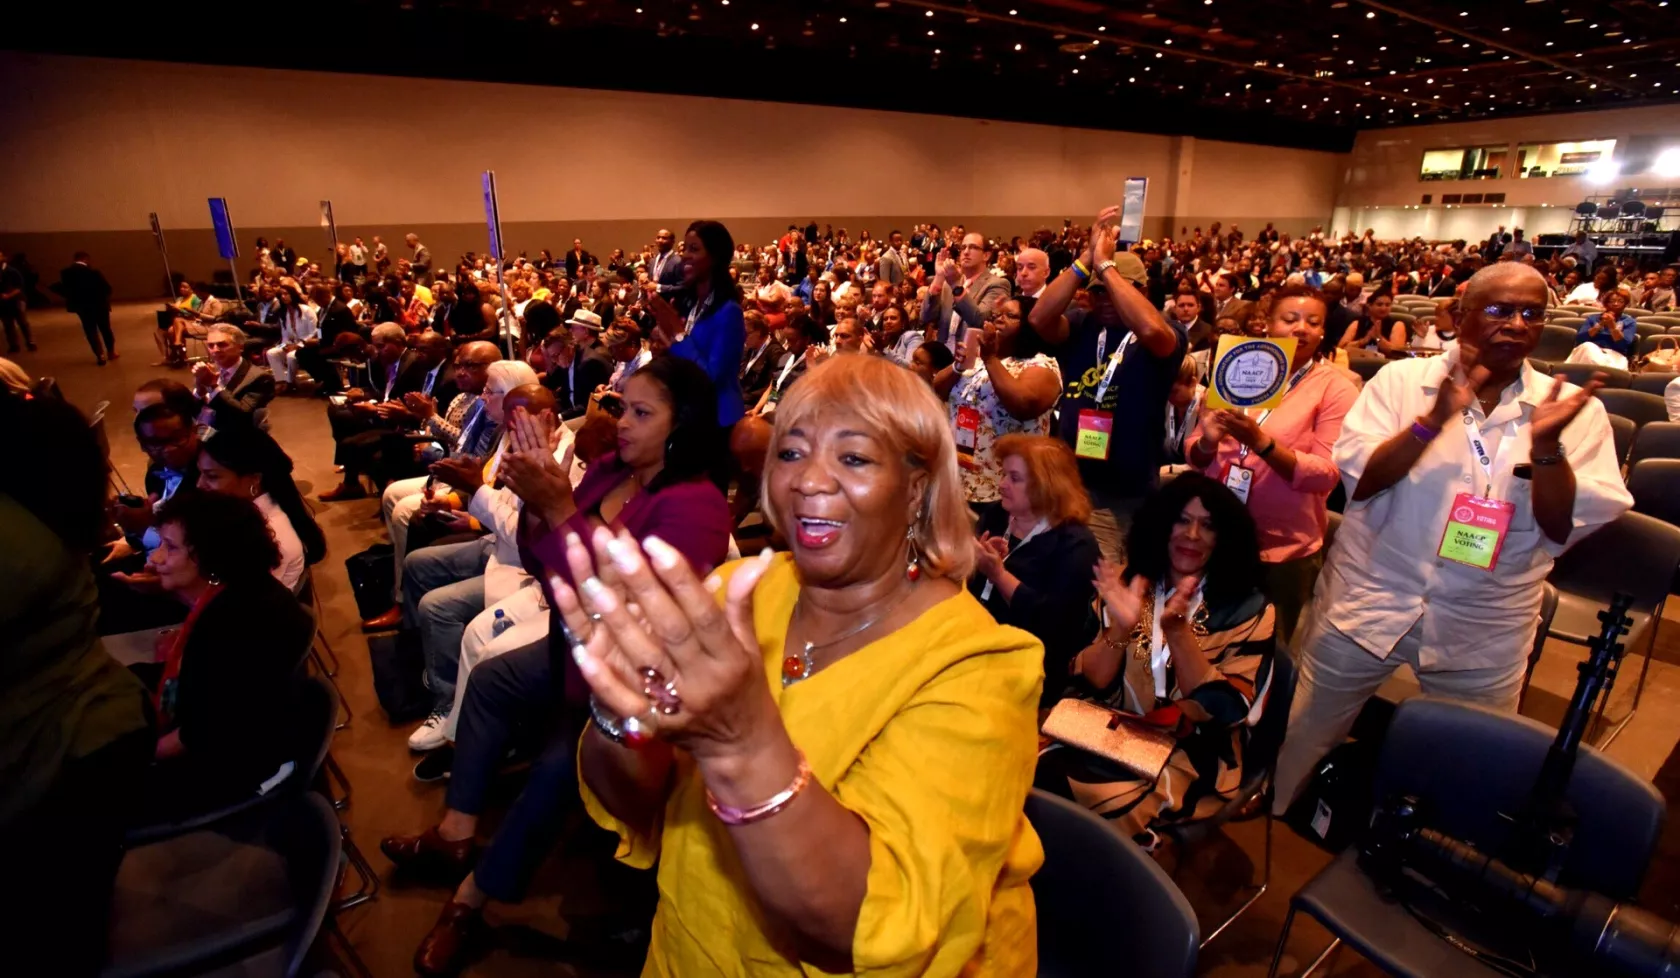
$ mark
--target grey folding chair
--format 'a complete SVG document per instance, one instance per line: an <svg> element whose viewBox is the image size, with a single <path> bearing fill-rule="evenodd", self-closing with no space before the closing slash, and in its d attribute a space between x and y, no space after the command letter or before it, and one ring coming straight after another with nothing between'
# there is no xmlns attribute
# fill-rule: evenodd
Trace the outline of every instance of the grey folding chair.
<svg viewBox="0 0 1680 978"><path fill-rule="evenodd" d="M1627 389L1631 382L1631 376L1628 371L1591 364L1575 363L1554 363L1551 374L1563 374L1568 381L1578 386L1584 386L1595 374L1602 373L1606 376L1605 389Z"/></svg>
<svg viewBox="0 0 1680 978"><path fill-rule="evenodd" d="M1625 457L1631 472L1640 462L1649 459L1680 459L1680 423L1663 421L1649 423L1639 429L1630 451Z"/></svg>
<svg viewBox="0 0 1680 978"><path fill-rule="evenodd" d="M1071 801L1034 788L1027 799L1025 812L1044 848L1045 863L1030 881L1037 907L1039 978L1068 978L1115 970L1120 959L1129 978L1188 978L1194 973L1199 943L1197 918L1187 899L1152 857L1102 818Z"/></svg>
<svg viewBox="0 0 1680 978"><path fill-rule="evenodd" d="M1634 498L1634 512L1653 517L1671 525L1680 526L1680 456L1669 455L1660 457L1645 456L1630 464L1627 481L1629 490ZM1670 430L1663 433L1671 436L1680 433L1680 424L1665 423L1662 427Z"/></svg>
<svg viewBox="0 0 1680 978"><path fill-rule="evenodd" d="M1563 642L1584 646L1598 631L1597 612L1603 609L1616 591L1632 595L1634 602L1627 615L1634 621L1626 641L1629 651L1640 650L1644 658L1628 712L1598 745L1606 748L1632 719L1638 708L1664 606L1680 563L1680 529L1655 517L1629 511L1577 542L1556 561L1548 579L1559 591L1558 607L1548 635ZM1605 708L1613 688L1614 676L1598 705L1598 725L1603 725Z"/></svg>
<svg viewBox="0 0 1680 978"><path fill-rule="evenodd" d="M1189 819L1168 823L1159 831L1175 841L1178 851L1178 866L1182 866L1193 848L1215 835L1256 799L1260 798L1265 820L1264 860L1260 880L1243 886L1250 895L1199 943L1204 949L1263 896L1269 888L1272 864L1272 781L1295 690L1297 672L1290 651L1280 645L1273 654L1269 694L1260 719L1253 729L1243 756L1243 780L1230 800L1215 813L1200 819Z"/></svg>
<svg viewBox="0 0 1680 978"><path fill-rule="evenodd" d="M1629 418L1640 426L1650 423L1668 421L1666 404L1663 397L1629 389L1604 388L1598 391L1595 396L1599 398L1609 413Z"/></svg>
<svg viewBox="0 0 1680 978"><path fill-rule="evenodd" d="M1631 383L1631 389L1659 396L1663 396L1670 381L1680 374L1669 372L1660 372L1646 371L1633 375Z"/></svg>
<svg viewBox="0 0 1680 978"><path fill-rule="evenodd" d="M1654 336L1665 334L1667 328L1665 324L1649 322L1645 319L1640 319L1636 314L1636 331L1641 340ZM1628 311L1633 314L1633 309Z"/></svg>
<svg viewBox="0 0 1680 978"><path fill-rule="evenodd" d="M1543 653L1546 638L1557 609L1559 595L1557 589L1547 581L1542 584L1542 603L1538 616L1536 632L1527 661L1524 677L1519 695L1518 712L1520 713L1535 670Z"/></svg>
<svg viewBox="0 0 1680 978"><path fill-rule="evenodd" d="M1492 854L1501 852L1510 835L1509 816L1527 800L1556 731L1527 718L1458 702L1417 697L1400 704L1384 739L1377 767L1374 796L1380 803L1403 795L1416 797L1430 827ZM1362 870L1356 846L1348 848L1293 896L1268 975L1276 976L1296 914L1305 912L1332 933L1332 943L1299 977L1311 976L1343 941L1388 974L1413 978L1475 978L1502 974L1447 943ZM1590 746L1582 745L1566 793L1576 824L1572 844L1557 882L1624 900L1635 898L1667 815L1664 800L1651 783ZM1464 910L1444 901L1430 901L1426 913L1453 932L1474 931L1474 923Z"/></svg>
<svg viewBox="0 0 1680 978"><path fill-rule="evenodd" d="M1607 415L1612 428L1615 454L1619 465L1625 465L1639 429L1632 420L1615 415Z"/></svg>
<svg viewBox="0 0 1680 978"><path fill-rule="evenodd" d="M1349 368L1361 377L1364 381L1368 382L1389 362L1386 358L1370 356L1349 356Z"/></svg>
<svg viewBox="0 0 1680 978"><path fill-rule="evenodd" d="M332 895L343 863L338 820L324 799L306 791L212 831L202 830L132 849L125 856L114 888L109 958L100 978L152 978L156 976L217 973L300 975L308 952L324 930L338 941L340 956L362 976L369 973L332 918Z"/></svg>
<svg viewBox="0 0 1680 978"><path fill-rule="evenodd" d="M1537 346L1532 355L1539 359L1555 363L1565 360L1576 344L1576 328L1555 323L1549 323L1542 327L1542 334Z"/></svg>

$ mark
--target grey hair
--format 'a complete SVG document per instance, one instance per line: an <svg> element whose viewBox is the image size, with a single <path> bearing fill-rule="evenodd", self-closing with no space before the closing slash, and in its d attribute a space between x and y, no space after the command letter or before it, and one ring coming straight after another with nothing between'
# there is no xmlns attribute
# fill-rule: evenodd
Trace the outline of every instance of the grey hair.
<svg viewBox="0 0 1680 978"><path fill-rule="evenodd" d="M247 334L239 327L229 324L218 323L208 329L206 336L210 333L220 333L226 336L234 345L242 348L248 340Z"/></svg>
<svg viewBox="0 0 1680 978"><path fill-rule="evenodd" d="M505 384L506 390L530 384L538 384L539 380L533 368L522 360L499 360L489 365L487 370L485 388L501 387Z"/></svg>
<svg viewBox="0 0 1680 978"><path fill-rule="evenodd" d="M375 325L371 332L371 338L375 344L393 340L406 342L406 332L402 326L394 322L386 322Z"/></svg>

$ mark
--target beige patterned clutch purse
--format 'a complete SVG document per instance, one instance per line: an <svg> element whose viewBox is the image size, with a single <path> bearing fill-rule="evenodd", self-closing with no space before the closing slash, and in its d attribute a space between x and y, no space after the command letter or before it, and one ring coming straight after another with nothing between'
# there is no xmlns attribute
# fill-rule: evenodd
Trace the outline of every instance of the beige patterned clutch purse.
<svg viewBox="0 0 1680 978"><path fill-rule="evenodd" d="M1042 734L1062 744L1079 749L1111 761L1141 779L1152 782L1160 776L1178 742L1171 732L1145 723L1135 716L1094 703L1074 698L1066 698L1056 703L1042 725Z"/></svg>

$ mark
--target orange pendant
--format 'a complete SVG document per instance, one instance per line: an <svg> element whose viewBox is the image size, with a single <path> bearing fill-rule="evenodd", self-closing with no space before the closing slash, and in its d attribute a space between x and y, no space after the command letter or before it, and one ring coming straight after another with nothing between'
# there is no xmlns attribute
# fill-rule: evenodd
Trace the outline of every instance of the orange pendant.
<svg viewBox="0 0 1680 978"><path fill-rule="evenodd" d="M785 682L799 680L805 678L806 668L802 658L798 656L787 656L782 663L782 673Z"/></svg>

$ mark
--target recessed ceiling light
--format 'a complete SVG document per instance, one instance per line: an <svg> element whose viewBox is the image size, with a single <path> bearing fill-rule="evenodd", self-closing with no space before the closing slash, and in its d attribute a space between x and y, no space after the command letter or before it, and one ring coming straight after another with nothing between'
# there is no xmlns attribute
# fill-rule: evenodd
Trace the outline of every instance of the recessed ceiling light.
<svg viewBox="0 0 1680 978"><path fill-rule="evenodd" d="M1373 11L1369 11L1365 14L1367 19L1373 19L1376 17L1376 13Z"/></svg>
<svg viewBox="0 0 1680 978"><path fill-rule="evenodd" d="M929 30L928 32L927 30L927 36L931 37L935 35L935 33L933 30Z"/></svg>
<svg viewBox="0 0 1680 978"><path fill-rule="evenodd" d="M755 22L750 25L750 30L757 31L759 28L759 24Z"/></svg>
<svg viewBox="0 0 1680 978"><path fill-rule="evenodd" d="M846 17L839 17L838 22L843 24L848 22Z"/></svg>
<svg viewBox="0 0 1680 978"><path fill-rule="evenodd" d="M1016 43L1013 50L1018 51L1022 50L1022 44Z"/></svg>

